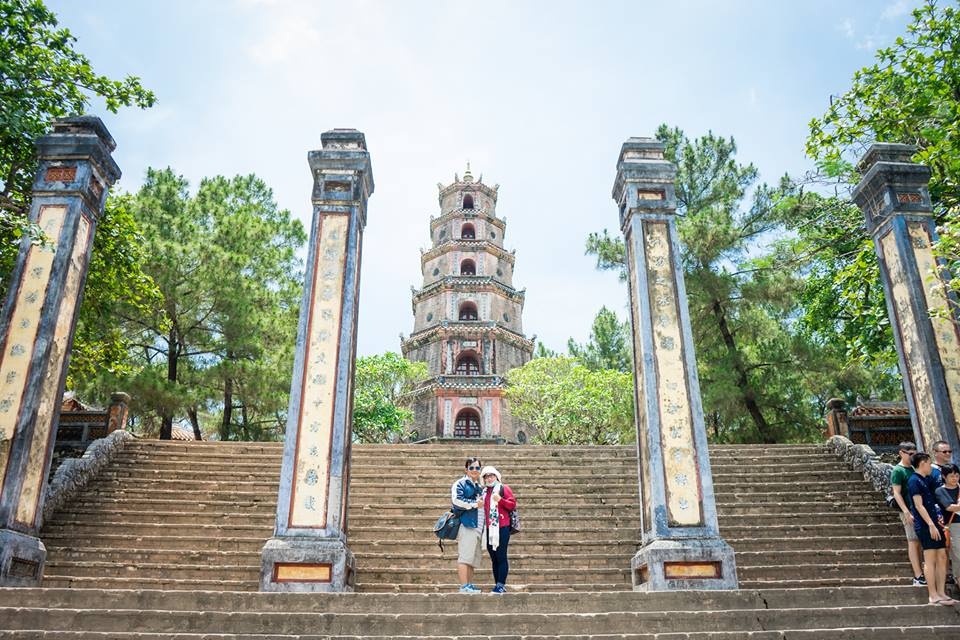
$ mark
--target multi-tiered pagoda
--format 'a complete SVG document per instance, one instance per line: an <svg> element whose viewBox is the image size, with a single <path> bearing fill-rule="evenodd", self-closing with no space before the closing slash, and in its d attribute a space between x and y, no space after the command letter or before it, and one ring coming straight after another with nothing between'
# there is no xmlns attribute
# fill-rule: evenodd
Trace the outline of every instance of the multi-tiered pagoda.
<svg viewBox="0 0 960 640"><path fill-rule="evenodd" d="M484 438L523 443L530 439L530 429L511 418L503 393L506 372L531 360L534 344L523 335L521 317L525 292L513 288L514 252L504 250L505 220L496 216L498 185L491 187L474 180L468 165L467 171L448 186L438 185L441 215L430 220L432 247L421 255L423 286L413 292L414 332L401 342L402 353L409 360L426 362L431 378L418 392L414 407L414 427L418 438Z"/></svg>

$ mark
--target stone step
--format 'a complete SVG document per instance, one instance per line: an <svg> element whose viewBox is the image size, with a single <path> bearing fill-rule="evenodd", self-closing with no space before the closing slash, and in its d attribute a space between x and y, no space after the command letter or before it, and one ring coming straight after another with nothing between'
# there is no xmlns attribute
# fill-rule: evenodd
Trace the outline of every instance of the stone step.
<svg viewBox="0 0 960 640"><path fill-rule="evenodd" d="M140 565L161 564L205 565L215 568L220 566L243 567L257 567L260 561L260 552L131 549L127 550L83 549L59 549L56 559L57 563L87 563L106 562L123 565L134 570ZM519 549L510 554L511 568L516 570L549 568L559 562L571 567L579 568L628 566L634 550L629 548L619 554L603 551L596 553L581 552L565 554L552 550L536 552ZM389 567L399 564L411 570L443 566L453 559L449 547L446 554L441 553L436 545L413 553L399 552L366 552L354 549L358 570L361 574L367 567ZM806 556L787 553L771 555L770 560L779 559L784 563L805 561ZM824 554L823 558L835 560L844 556L828 556Z"/></svg>
<svg viewBox="0 0 960 640"><path fill-rule="evenodd" d="M523 511L548 511L555 508L579 507L587 510L597 508L631 509L639 511L639 497L631 494L603 494L586 496L573 494L560 499L556 496L534 496L523 500ZM351 513L371 510L402 511L412 514L421 513L426 509L441 512L450 507L450 497L446 495L427 497L413 497L400 495L393 497L385 497L381 495L375 500L355 501L350 505ZM183 498L166 497L162 498L139 497L133 498L125 496L111 497L94 494L86 494L79 500L72 502L70 506L81 509L106 507L110 508L125 504L129 509L150 508L182 508L184 502ZM191 505L204 511L212 507L224 510L260 511L265 510L276 512L276 496L250 499L238 499L225 495L214 499L204 499L198 496L191 497ZM823 503L823 511L835 510L833 503ZM802 504L789 509L795 512L803 508ZM821 503L809 503L807 508L814 508ZM739 505L731 505L731 509L739 509ZM884 506L885 511L891 511Z"/></svg>
<svg viewBox="0 0 960 640"><path fill-rule="evenodd" d="M868 637L872 640L904 640L914 633L927 637L939 637L948 638L960 633L960 625L921 625L909 627L909 631L903 627L865 627L854 629L793 629L778 631L750 631L747 637L743 631L730 631L666 633L599 634L551 635L524 635L522 640L741 640L745 637L754 640L847 640L860 637ZM305 634L243 634L167 633L58 631L9 631L4 637L14 640L105 640L362 640L396 640L398 636L315 635ZM403 636L402 640L517 640L517 635L486 635L480 636L462 635L418 636Z"/></svg>
<svg viewBox="0 0 960 640"><path fill-rule="evenodd" d="M641 630L645 633L727 631L759 631L830 628L836 629L877 626L886 627L902 625L904 621L922 620L926 626L960 626L960 618L955 608L920 605L897 605L884 607L824 607L775 610L765 609L706 611L656 611L589 613L516 613L505 615L493 613L434 613L430 615L396 613L343 613L333 616L319 612L235 612L157 611L149 615L133 610L79 610L32 608L0 608L0 619L9 619L9 629L83 629L106 632L128 632L132 629L156 633L199 632L263 634L292 634L382 636L447 636L452 629L483 629L487 635L537 635L547 628L559 635L624 634Z"/></svg>
<svg viewBox="0 0 960 640"><path fill-rule="evenodd" d="M240 551L260 553L267 538L255 537L152 536L139 536L133 537L123 534L106 534L98 536L80 536L69 534L44 534L43 539L49 553L85 550L100 553L111 552L116 550L189 551ZM532 552L553 551L564 554L581 553L601 553L607 550L636 550L637 542L629 540L603 539L592 538L584 541L563 541L549 540L541 536L513 535L509 548ZM350 549L357 553L389 550L393 552L413 552L425 548L437 548L433 539L409 540L376 539L365 541L358 540L351 536L349 543Z"/></svg>
<svg viewBox="0 0 960 640"><path fill-rule="evenodd" d="M784 523L759 523L752 525L742 521L736 524L730 523L722 527L721 532L725 538L760 539L795 537L805 537L822 539L827 546L835 538L868 535L878 535L902 538L904 534L903 526L895 516L893 520L884 519L873 522L824 523L818 522Z"/></svg>
<svg viewBox="0 0 960 640"><path fill-rule="evenodd" d="M744 580L813 580L829 578L866 578L875 577L879 578L909 575L910 567L905 550L902 559L895 562L889 562L865 564L856 561L823 563L814 565L806 564L780 564L744 565L738 564L737 569L738 577Z"/></svg>
<svg viewBox="0 0 960 640"><path fill-rule="evenodd" d="M739 552L763 552L770 551L820 549L828 548L834 550L860 549L867 550L890 548L899 548L898 545L903 546L902 526L899 535L893 534L882 536L835 537L827 539L819 537L807 537L735 538L725 537L725 541Z"/></svg>
<svg viewBox="0 0 960 640"><path fill-rule="evenodd" d="M489 600L485 598L465 598L454 591L429 597L418 594L332 594L201 591L186 594L180 591L40 588L0 588L0 602L9 607L31 607L42 601L47 608L75 608L189 611L266 611L313 612L320 606L327 613L361 613L369 611L404 611L408 613L462 612L479 613L489 611ZM763 608L782 609L817 607L827 602L840 603L844 606L883 606L926 603L926 590L907 586L874 586L851 590L827 588L709 591L647 592L625 591L592 595L553 593L517 593L497 603L497 612L504 613L540 612L545 613L570 611L578 607L585 612L691 610L706 608L731 610Z"/></svg>
<svg viewBox="0 0 960 640"><path fill-rule="evenodd" d="M46 564L51 575L96 578L147 578L167 580L204 581L219 579L250 583L256 588L259 580L259 564L226 566L212 566L208 564L140 563L126 565L108 561L51 561ZM629 557L618 566L576 567L553 567L547 572L541 567L525 568L511 567L510 582L527 585L582 585L623 583L628 589L630 580ZM435 562L433 568L418 568L412 572L408 567L390 566L357 567L357 584L364 587L379 583L393 585L402 582L429 584L441 583L455 576L455 554L441 562Z"/></svg>

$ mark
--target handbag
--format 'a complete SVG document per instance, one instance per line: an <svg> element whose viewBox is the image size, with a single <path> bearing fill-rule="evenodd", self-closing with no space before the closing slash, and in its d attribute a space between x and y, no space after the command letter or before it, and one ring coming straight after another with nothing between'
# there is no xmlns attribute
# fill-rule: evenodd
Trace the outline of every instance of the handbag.
<svg viewBox="0 0 960 640"><path fill-rule="evenodd" d="M453 510L449 510L442 514L435 524L433 530L438 539L438 544L443 554L443 540L456 540L460 529L462 512L457 512Z"/></svg>
<svg viewBox="0 0 960 640"><path fill-rule="evenodd" d="M516 509L510 511L510 533L513 534L519 533L521 530L521 522L520 517Z"/></svg>

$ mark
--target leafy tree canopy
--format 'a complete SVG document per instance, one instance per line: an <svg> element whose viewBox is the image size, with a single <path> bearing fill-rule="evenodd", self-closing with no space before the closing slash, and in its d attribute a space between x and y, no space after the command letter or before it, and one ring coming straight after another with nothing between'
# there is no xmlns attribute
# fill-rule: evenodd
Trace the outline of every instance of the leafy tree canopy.
<svg viewBox="0 0 960 640"><path fill-rule="evenodd" d="M387 352L380 355L360 357L356 362L354 393L353 428L353 438L355 442L368 443L397 442L413 419L413 414L410 408L411 392L429 376L426 364L421 362L412 362L393 352Z"/></svg>
<svg viewBox="0 0 960 640"><path fill-rule="evenodd" d="M543 444L622 444L634 441L633 383L631 374L610 370L592 370L569 357L538 357L508 373L506 394L513 416L535 427L537 431L536 442Z"/></svg>
<svg viewBox="0 0 960 640"><path fill-rule="evenodd" d="M568 341L568 351L571 357L575 358L582 364L592 370L609 369L629 373L632 369L632 337L629 323L620 321L615 312L603 306L597 314L593 323L589 340L584 344L578 344L571 337Z"/></svg>
<svg viewBox="0 0 960 640"><path fill-rule="evenodd" d="M854 73L850 89L833 100L825 113L811 122L806 148L821 172L810 181L835 180L836 195L829 197L799 190L785 203L790 224L800 237L803 252L814 257L804 297L804 325L818 336L841 341L850 356L894 371L896 354L879 277L879 269L873 245L863 229L863 214L849 202L849 191L860 179L854 165L874 141L913 144L919 149L913 159L931 167L930 191L944 241L939 251L955 274L960 265L955 248L960 240L957 209L960 204L960 13L955 6L929 1L915 10L906 34L896 38L891 46L877 50L875 63Z"/></svg>
<svg viewBox="0 0 960 640"><path fill-rule="evenodd" d="M26 232L39 241L39 230L25 223L35 165L34 140L46 133L52 120L63 116L83 114L93 96L101 98L109 111L115 112L122 106L151 107L155 101L154 94L142 86L138 78L129 76L121 80L113 80L94 71L88 59L74 48L76 40L68 29L60 28L56 16L39 0L0 0L0 274L8 274L15 258L19 240Z"/></svg>

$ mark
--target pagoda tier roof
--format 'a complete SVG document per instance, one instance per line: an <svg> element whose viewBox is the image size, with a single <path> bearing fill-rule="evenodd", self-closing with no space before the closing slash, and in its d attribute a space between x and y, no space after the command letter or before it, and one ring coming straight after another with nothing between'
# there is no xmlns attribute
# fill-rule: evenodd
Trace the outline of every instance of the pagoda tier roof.
<svg viewBox="0 0 960 640"><path fill-rule="evenodd" d="M490 223L505 231L506 222L506 218L502 218L492 215L483 209L465 209L459 208L450 211L438 217L431 216L430 221L431 234L437 227L453 219L460 218L467 219L484 218Z"/></svg>
<svg viewBox="0 0 960 640"><path fill-rule="evenodd" d="M486 239L448 239L430 249L421 253L421 262L424 263L434 258L458 248L462 248L474 250L481 249L487 250L488 252L513 264L515 263L515 252L506 250L501 246L494 243Z"/></svg>
<svg viewBox="0 0 960 640"><path fill-rule="evenodd" d="M425 393L439 391L472 393L477 391L490 390L501 390L507 386L506 377L498 375L466 375L444 374L427 379L419 386L410 392L410 396L419 396Z"/></svg>
<svg viewBox="0 0 960 640"><path fill-rule="evenodd" d="M499 185L490 186L482 182L482 174L480 180L476 181L472 180L472 175L468 169L464 175L462 181L455 173L455 178L453 182L448 185L438 184L438 200L441 201L444 196L456 191L477 192L481 192L488 195L495 203L498 195Z"/></svg>
<svg viewBox="0 0 960 640"><path fill-rule="evenodd" d="M413 294L412 301L414 305L422 300L446 291L456 290L462 292L495 291L516 302L522 306L525 298L525 290L518 290L503 283L491 276L472 276L457 275L453 276L445 276L432 283L425 286L418 290L412 287Z"/></svg>
<svg viewBox="0 0 960 640"><path fill-rule="evenodd" d="M508 342L532 353L534 348L534 343L524 335L514 331L494 321L458 321L444 320L437 324L414 333L401 341L401 348L404 355L411 349L452 335L465 337L480 336L484 334L494 333Z"/></svg>

